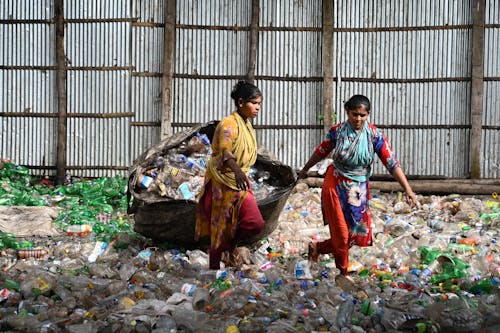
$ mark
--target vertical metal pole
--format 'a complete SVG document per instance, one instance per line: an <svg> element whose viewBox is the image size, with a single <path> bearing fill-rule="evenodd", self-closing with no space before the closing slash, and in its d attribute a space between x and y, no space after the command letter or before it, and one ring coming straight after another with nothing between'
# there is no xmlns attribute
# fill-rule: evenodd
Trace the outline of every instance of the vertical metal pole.
<svg viewBox="0 0 500 333"><path fill-rule="evenodd" d="M55 26L57 73L57 82L56 80L58 94L57 98L58 112L58 130L57 153L57 160L56 164L57 168L56 182L60 185L64 183L67 164L67 93L66 86L67 76L66 59L64 45L64 0L54 0Z"/></svg>
<svg viewBox="0 0 500 333"><path fill-rule="evenodd" d="M260 6L259 4L260 0L252 0L252 6L251 21L250 34L249 57L249 62L247 74L247 81L253 83L255 79L255 71L257 55L257 51L259 35L258 26L259 28L259 22Z"/></svg>
<svg viewBox="0 0 500 333"><path fill-rule="evenodd" d="M323 0L322 11L323 18L322 19L323 28L322 45L322 56L323 78L323 104L324 126L325 133L329 130L332 125L333 119L333 63L334 59L333 52L333 15L334 7L333 0Z"/></svg>
<svg viewBox="0 0 500 333"><path fill-rule="evenodd" d="M175 45L175 33L176 11L176 0L166 0L165 13L164 43L163 58L162 94L162 115L160 139L164 139L172 134L172 128L171 124L172 120L172 100L173 80Z"/></svg>
<svg viewBox="0 0 500 333"><path fill-rule="evenodd" d="M484 34L485 12L485 0L475 0L473 8L472 48L472 72L471 95L471 132L470 143L471 147L470 152L470 176L473 180L481 178L481 152L482 130L483 103L484 75Z"/></svg>

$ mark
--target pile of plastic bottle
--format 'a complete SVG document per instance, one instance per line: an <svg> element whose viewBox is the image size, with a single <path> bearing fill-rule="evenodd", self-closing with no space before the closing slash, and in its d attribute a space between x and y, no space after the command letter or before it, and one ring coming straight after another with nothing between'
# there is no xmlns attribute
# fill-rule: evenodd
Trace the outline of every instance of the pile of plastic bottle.
<svg viewBox="0 0 500 333"><path fill-rule="evenodd" d="M206 134L196 133L194 136L182 142L176 147L169 149L165 156L158 156L153 166L142 174L137 179L137 188L146 190L163 197L168 197L174 199L181 199L198 201L200 192L203 185L208 162L211 156L212 152L210 141ZM251 168L249 174L249 178L251 182L253 191L257 199L263 198L274 189L267 181L271 175L268 171Z"/></svg>
<svg viewBox="0 0 500 333"><path fill-rule="evenodd" d="M497 240L500 223L500 203L497 197L445 196L419 196L419 207L410 208L401 195L372 192L371 206L374 230L373 246L364 248L354 247L350 250L350 271L355 283L351 284L340 278L331 255L320 255L318 264L308 261L306 253L308 241L328 239L329 233L321 215L320 188L311 188L298 183L280 215L280 223L273 233L253 246L239 248L245 263L242 267L208 270L208 253L199 249L184 249L172 244L156 244L133 232L133 219L125 213L124 192L126 181L113 178L74 182L64 186L48 186L33 182L22 167L4 163L0 171L0 201L5 205L58 205L62 211L55 223L61 234L56 236L22 239L0 232L0 331L27 332L343 332L497 332L500 326L500 260Z"/></svg>

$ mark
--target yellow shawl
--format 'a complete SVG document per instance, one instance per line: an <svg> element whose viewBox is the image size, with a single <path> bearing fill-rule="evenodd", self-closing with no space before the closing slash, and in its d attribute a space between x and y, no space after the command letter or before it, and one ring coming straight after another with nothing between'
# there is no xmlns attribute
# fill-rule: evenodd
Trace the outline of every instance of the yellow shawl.
<svg viewBox="0 0 500 333"><path fill-rule="evenodd" d="M255 132L251 123L248 119L244 120L237 112L233 112L231 116L224 119L219 125L225 127L218 129L225 132L219 134L223 137L219 138L219 142L214 142L214 152L208 164L208 168L214 180L235 190L239 191L236 185L235 176L231 169L223 167L224 157L224 151L227 150L234 157L236 162L240 167L244 173L248 173L249 169L255 162L257 158L257 145Z"/></svg>

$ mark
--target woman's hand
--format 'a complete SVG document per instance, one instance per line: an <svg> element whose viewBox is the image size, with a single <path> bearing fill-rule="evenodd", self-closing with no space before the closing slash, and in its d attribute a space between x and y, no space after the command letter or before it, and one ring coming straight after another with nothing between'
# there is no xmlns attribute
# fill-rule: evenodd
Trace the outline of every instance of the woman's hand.
<svg viewBox="0 0 500 333"><path fill-rule="evenodd" d="M250 184L249 180L247 176L242 170L233 157L229 158L225 162L230 168L233 172L235 176L235 180L237 188L245 191L250 188Z"/></svg>
<svg viewBox="0 0 500 333"><path fill-rule="evenodd" d="M239 170L234 171L236 184L239 189L245 191L250 187L249 181L245 173L239 168L238 167Z"/></svg>
<svg viewBox="0 0 500 333"><path fill-rule="evenodd" d="M406 200L408 204L412 207L415 207L417 204L418 203L417 198L414 192L413 191L409 191L407 192L406 193Z"/></svg>

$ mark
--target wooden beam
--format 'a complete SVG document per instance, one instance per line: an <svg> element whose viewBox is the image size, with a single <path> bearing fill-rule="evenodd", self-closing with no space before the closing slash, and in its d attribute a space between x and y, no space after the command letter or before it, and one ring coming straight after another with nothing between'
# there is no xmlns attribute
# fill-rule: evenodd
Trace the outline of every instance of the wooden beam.
<svg viewBox="0 0 500 333"><path fill-rule="evenodd" d="M334 8L333 1L329 0L323 0L322 9L322 13L323 17L322 22L323 26L322 55L323 77L323 108L324 126L325 132L328 132L334 121L333 116L333 77L334 79L333 70L333 21L334 19L333 14Z"/></svg>
<svg viewBox="0 0 500 333"><path fill-rule="evenodd" d="M474 0L473 11L472 46L472 71L471 94L471 134L470 143L471 147L470 152L470 177L476 179L481 177L481 152L482 130L483 102L484 76L484 34L485 12L485 0Z"/></svg>
<svg viewBox="0 0 500 333"><path fill-rule="evenodd" d="M57 169L56 178L56 183L61 186L64 182L66 172L67 156L67 93L66 86L67 76L66 59L64 45L64 30L65 26L64 21L64 0L54 0L55 25L56 53L57 70L56 83L58 95L57 94L58 117L58 130L57 153L57 158L56 165Z"/></svg>
<svg viewBox="0 0 500 333"><path fill-rule="evenodd" d="M448 179L444 180L414 180L409 182L414 192L418 194L433 194L437 195L442 194L455 194L478 195L491 195L494 193L500 193L500 183L496 180L482 180L481 182L471 179L463 179L451 180ZM374 190L378 190L382 192L400 192L404 191L403 189L397 181L370 181L370 188ZM311 187L323 187L324 178L316 177L309 177L298 182L304 183Z"/></svg>
<svg viewBox="0 0 500 333"><path fill-rule="evenodd" d="M175 31L176 9L176 0L166 0L165 13L164 43L163 58L162 94L162 115L160 139L162 140L172 135L172 128L171 124L172 118L171 111L172 113L172 99L173 77L174 66L175 44Z"/></svg>
<svg viewBox="0 0 500 333"><path fill-rule="evenodd" d="M254 83L255 77L255 69L256 65L257 53L259 34L259 20L260 8L259 4L260 0L252 0L252 6L251 21L250 32L249 55L249 61L247 75L247 81Z"/></svg>

